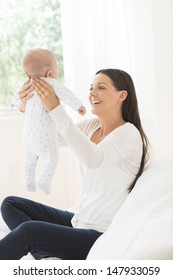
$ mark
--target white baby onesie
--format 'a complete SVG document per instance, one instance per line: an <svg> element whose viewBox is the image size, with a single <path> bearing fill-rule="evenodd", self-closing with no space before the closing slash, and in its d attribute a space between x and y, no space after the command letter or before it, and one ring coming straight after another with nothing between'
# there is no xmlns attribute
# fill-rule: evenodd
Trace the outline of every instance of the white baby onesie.
<svg viewBox="0 0 173 280"><path fill-rule="evenodd" d="M23 139L25 156L24 167L24 177L26 186L29 191L36 191L36 185L42 189L46 194L50 194L51 184L55 170L57 166L59 156L58 149L58 135L56 127L54 122L44 108L36 92L35 91L33 96L26 104L24 119L24 130ZM42 78L47 82L53 86L55 93L60 99L64 103L70 107L74 110L78 110L81 105L82 107L82 101L77 97L68 89L64 86L60 84L57 80L50 78ZM42 160L43 168L38 180L36 184L35 180L35 176L36 164L39 158ZM13 107L17 105L12 100Z"/></svg>

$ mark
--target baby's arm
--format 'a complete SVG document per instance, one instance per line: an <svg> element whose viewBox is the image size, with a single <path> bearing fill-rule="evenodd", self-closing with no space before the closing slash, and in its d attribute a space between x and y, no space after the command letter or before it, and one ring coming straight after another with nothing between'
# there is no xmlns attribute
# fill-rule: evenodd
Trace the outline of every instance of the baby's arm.
<svg viewBox="0 0 173 280"><path fill-rule="evenodd" d="M79 107L78 111L80 115L85 115L86 114L86 110L85 105L84 107L83 105Z"/></svg>
<svg viewBox="0 0 173 280"><path fill-rule="evenodd" d="M33 94L34 93L32 93L34 89L32 85L28 79L14 94L12 98L11 103L12 108L21 112L25 112L26 103L31 97L32 99Z"/></svg>
<svg viewBox="0 0 173 280"><path fill-rule="evenodd" d="M13 95L11 100L11 104L12 108L13 109L18 111L20 107L20 100L18 95L18 91L16 91Z"/></svg>
<svg viewBox="0 0 173 280"><path fill-rule="evenodd" d="M70 90L66 87L58 82L57 80L48 78L45 80L48 81L53 87L55 91L55 93L60 99L63 102L67 105L74 110L79 112L79 114L84 115L86 113L86 109L83 104L81 100Z"/></svg>
<svg viewBox="0 0 173 280"><path fill-rule="evenodd" d="M23 113L25 112L26 102L22 102L19 97L19 91L16 91L12 97L11 103L12 109L17 110L15 111L19 111Z"/></svg>

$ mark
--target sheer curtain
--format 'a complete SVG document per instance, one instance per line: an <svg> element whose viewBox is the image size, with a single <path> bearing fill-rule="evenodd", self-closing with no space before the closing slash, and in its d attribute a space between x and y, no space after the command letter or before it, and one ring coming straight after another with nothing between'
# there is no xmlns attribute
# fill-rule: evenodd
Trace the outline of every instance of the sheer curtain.
<svg viewBox="0 0 173 280"><path fill-rule="evenodd" d="M165 20L167 16L171 18L171 8L173 7L171 0L111 0L61 0L61 7L62 36L63 44L65 80L67 85L79 95L88 106L87 99L89 86L96 71L103 68L118 68L126 71L133 77L137 92L142 120L152 142L158 145L158 150L162 144L161 142L158 143L158 138L161 133L160 128L158 110L160 109L161 103L156 102L157 96L156 84L158 85L159 80L157 68L160 62L160 56L158 48L161 39L158 35L157 25L160 21ZM171 35L170 25L171 20L168 27ZM169 141L167 148L172 144ZM163 14L163 18L157 17ZM166 13L163 12L166 6ZM171 136L173 141L173 132Z"/></svg>

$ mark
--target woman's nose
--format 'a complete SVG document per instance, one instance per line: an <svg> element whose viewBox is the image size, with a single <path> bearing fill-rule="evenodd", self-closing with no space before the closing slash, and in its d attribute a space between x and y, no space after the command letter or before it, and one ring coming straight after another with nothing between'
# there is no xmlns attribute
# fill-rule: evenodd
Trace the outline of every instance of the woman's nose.
<svg viewBox="0 0 173 280"><path fill-rule="evenodd" d="M96 96L97 94L96 90L95 91L94 89L90 90L90 94L89 92L90 96Z"/></svg>

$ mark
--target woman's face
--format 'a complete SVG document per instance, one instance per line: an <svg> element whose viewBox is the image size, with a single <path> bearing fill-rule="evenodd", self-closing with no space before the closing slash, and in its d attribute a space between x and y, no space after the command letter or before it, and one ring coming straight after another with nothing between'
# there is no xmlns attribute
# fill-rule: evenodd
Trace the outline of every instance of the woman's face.
<svg viewBox="0 0 173 280"><path fill-rule="evenodd" d="M127 91L118 91L114 86L111 79L106 75L104 74L99 74L95 76L95 77L92 84L91 83L90 90L89 99L91 106L91 112L96 115L100 116L104 116L106 114L114 113L118 110L119 110L123 102L127 95Z"/></svg>

